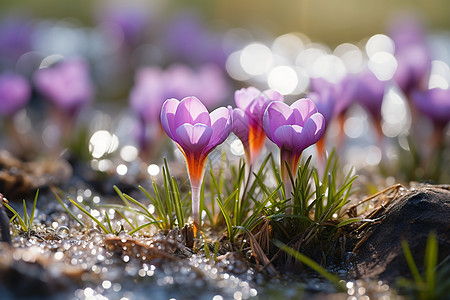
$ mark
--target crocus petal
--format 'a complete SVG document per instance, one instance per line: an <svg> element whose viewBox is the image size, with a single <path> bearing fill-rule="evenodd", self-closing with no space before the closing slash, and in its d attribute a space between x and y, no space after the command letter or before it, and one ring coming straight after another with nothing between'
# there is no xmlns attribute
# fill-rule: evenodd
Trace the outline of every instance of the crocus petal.
<svg viewBox="0 0 450 300"><path fill-rule="evenodd" d="M235 100L236 106L244 111L246 110L248 106L252 103L254 99L261 95L261 91L253 87L247 87L249 88L244 88L236 91L235 94Z"/></svg>
<svg viewBox="0 0 450 300"><path fill-rule="evenodd" d="M203 124L197 124L193 125L188 123L185 123L176 129L176 137L175 141L187 152L194 153L201 152L203 148L205 148L210 140L213 130L209 127Z"/></svg>
<svg viewBox="0 0 450 300"><path fill-rule="evenodd" d="M279 101L283 102L284 100L284 96L280 93L274 90L269 90L271 89L263 91L263 95L268 99L271 101Z"/></svg>
<svg viewBox="0 0 450 300"><path fill-rule="evenodd" d="M317 109L313 102L309 99L305 98L303 98L296 101L292 104L291 105L292 110L293 108L295 119L295 123L301 126L303 126L306 120L315 113L317 113Z"/></svg>
<svg viewBox="0 0 450 300"><path fill-rule="evenodd" d="M325 91L319 93L315 92L310 92L308 95L308 99L312 100L316 106L318 111L319 112L323 115L325 119L327 124L331 121L334 116L335 104L335 99L332 94L330 90L323 90Z"/></svg>
<svg viewBox="0 0 450 300"><path fill-rule="evenodd" d="M228 109L224 107L220 107L215 110L210 114L212 123L211 128L213 133L207 146L203 152L207 153L213 149L218 145L225 141L231 131L231 118L230 113Z"/></svg>
<svg viewBox="0 0 450 300"><path fill-rule="evenodd" d="M450 90L448 89L434 88L429 90L423 91L412 91L412 99L414 103L418 110L429 117L435 124L439 124L444 127L450 120Z"/></svg>
<svg viewBox="0 0 450 300"><path fill-rule="evenodd" d="M176 129L175 124L175 114L177 110L177 108L180 102L176 99L167 99L163 104L161 111L161 123L162 127L168 136L173 140L174 140L174 136L173 131L174 133Z"/></svg>
<svg viewBox="0 0 450 300"><path fill-rule="evenodd" d="M178 106L177 110L175 114L175 126L178 127L185 123L193 124L200 123L209 126L211 126L210 116L205 106L201 102L200 100L195 97L186 97L181 100Z"/></svg>
<svg viewBox="0 0 450 300"><path fill-rule="evenodd" d="M236 108L231 110L232 124L232 130L235 135L245 144L248 144L249 124L249 120L247 116L244 111L238 108Z"/></svg>
<svg viewBox="0 0 450 300"><path fill-rule="evenodd" d="M313 115L305 122L302 133L303 135L303 149L304 149L310 146L318 141L323 136L325 129L325 119L322 114L318 113L317 113Z"/></svg>
<svg viewBox="0 0 450 300"><path fill-rule="evenodd" d="M289 122L294 121L294 117L293 110L287 104L278 101L274 101L269 104L264 114L263 120L263 124L264 130L268 138L273 141L273 134L277 128L283 125L290 124Z"/></svg>
<svg viewBox="0 0 450 300"><path fill-rule="evenodd" d="M274 133L273 137L275 142L280 148L294 152L303 144L303 134L302 136L303 129L301 126L295 125L284 125L277 128Z"/></svg>

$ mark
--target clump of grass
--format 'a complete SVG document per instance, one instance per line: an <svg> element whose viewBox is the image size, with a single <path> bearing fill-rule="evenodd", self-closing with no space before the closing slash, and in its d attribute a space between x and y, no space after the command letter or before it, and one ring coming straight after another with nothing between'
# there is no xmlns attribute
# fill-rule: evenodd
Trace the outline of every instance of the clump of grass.
<svg viewBox="0 0 450 300"><path fill-rule="evenodd" d="M114 208L127 222L131 227L138 228L137 223L135 218L134 226L125 216L123 212L128 212L135 215L142 215L148 223L143 224L147 226L154 224L161 230L167 233L177 226L181 228L185 226L188 213L189 205L186 205L190 195L181 196L176 180L170 173L166 160L164 160L164 165L162 169L163 177L163 188L159 187L155 181L152 182L154 196L152 195L143 187L139 185L139 188L153 206L154 210L150 211L145 205L132 197L122 192L116 187L114 188L122 200L125 205L108 205L108 207Z"/></svg>
<svg viewBox="0 0 450 300"><path fill-rule="evenodd" d="M33 233L33 225L36 208L38 196L39 194L39 190L37 190L34 198L33 205L30 216L28 215L26 202L27 201L23 200L23 219L20 215L14 208L7 203L3 201L3 205L13 213L13 217L10 219L10 223L14 223L19 230L23 233L25 233L29 238Z"/></svg>
<svg viewBox="0 0 450 300"><path fill-rule="evenodd" d="M296 259L316 272L329 281L334 284L339 291L346 291L345 285L345 281L341 280L340 277L328 271L319 264L313 260L301 253L281 242L275 240L274 242L276 246L280 248L280 249Z"/></svg>
<svg viewBox="0 0 450 300"><path fill-rule="evenodd" d="M81 203L79 203L68 197L71 204L77 208L84 214L94 222L103 233L108 234L112 234L117 236L123 232L125 232L131 235L142 229L151 225L159 223L161 221L153 220L139 225L135 219L134 223L129 220L120 210L116 210L120 216L124 220L118 222L119 226L114 226L110 216L105 208L111 207L116 209L117 205L100 205L100 215L97 219L93 214L89 212L89 208L88 208ZM86 227L85 223L80 219L76 215L61 199L54 189L53 192L57 200L63 207L69 215L77 221L82 227ZM139 207L143 208L150 214L146 208L142 204L128 196L130 198L137 203ZM123 225L126 221L130 226L131 230L126 231ZM119 194L120 192L115 185L114 187ZM119 208L124 208L123 206L119 206ZM122 197L126 197L122 195ZM132 211L136 212L135 210Z"/></svg>
<svg viewBox="0 0 450 300"><path fill-rule="evenodd" d="M304 251L310 255L319 256L326 260L327 256L335 247L337 238L336 234L339 228L361 219L356 218L350 219L344 216L343 206L350 202L349 196L351 195L353 182L357 177L352 175L353 169L343 176L339 171L337 158L333 150L327 160L322 178L319 174L319 170L311 166L311 156L300 164L296 172L295 181L291 171L288 169L293 188L291 195L284 195L285 188L281 189L281 199L277 214L269 215L272 232L272 239L277 239L300 251ZM272 168L278 183L282 184L278 169L273 162ZM290 198L292 206L288 208L286 204ZM270 248L265 250L269 252Z"/></svg>
<svg viewBox="0 0 450 300"><path fill-rule="evenodd" d="M425 252L423 268L423 274L420 273L412 254L407 241L403 240L401 244L405 258L412 274L413 280L402 278L398 279L398 285L402 293L407 294L413 299L443 299L450 294L450 257L445 258L438 266L438 245L436 233L431 232L428 237Z"/></svg>
<svg viewBox="0 0 450 300"><path fill-rule="evenodd" d="M211 168L210 172L211 184L211 190L215 192L215 199L219 205L220 211L225 221L228 238L233 245L236 241L236 237L239 231L253 231L257 226L261 224L266 217L272 215L275 210L274 207L278 207L279 203L276 201L276 197L281 187L281 183L272 191L268 189L264 183L267 162L273 157L270 154L264 161L258 171L252 175L256 178L250 183L250 178L245 178L245 163L241 160L238 169L231 168L232 177L237 179L231 183L231 188L227 188L223 181L217 182ZM225 190L229 195L225 198L222 196Z"/></svg>

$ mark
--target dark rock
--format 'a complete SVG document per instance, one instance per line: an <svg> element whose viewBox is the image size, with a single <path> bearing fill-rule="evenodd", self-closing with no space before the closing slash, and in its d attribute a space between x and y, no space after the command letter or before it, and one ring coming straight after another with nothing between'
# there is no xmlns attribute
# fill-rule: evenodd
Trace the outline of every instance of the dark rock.
<svg viewBox="0 0 450 300"><path fill-rule="evenodd" d="M401 245L402 239L407 241L419 270L422 268L427 240L430 232L435 231L439 245L439 262L450 255L450 189L446 186L423 186L391 201L385 208L384 218L381 223L370 226L368 230L362 233L362 241L355 251L355 277L370 278L377 277L384 280L394 280L399 276L411 277L411 272L406 262Z"/></svg>

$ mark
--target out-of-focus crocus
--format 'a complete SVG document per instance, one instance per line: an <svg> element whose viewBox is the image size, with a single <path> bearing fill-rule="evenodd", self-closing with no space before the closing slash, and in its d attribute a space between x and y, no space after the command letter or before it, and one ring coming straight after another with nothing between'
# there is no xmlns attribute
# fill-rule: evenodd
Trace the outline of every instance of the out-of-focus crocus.
<svg viewBox="0 0 450 300"><path fill-rule="evenodd" d="M227 59L227 54L224 50L223 43L221 36L212 32L198 14L190 12L183 12L174 16L164 35L167 52L173 56L177 60L181 60L189 62L196 65L208 63L213 63L223 68Z"/></svg>
<svg viewBox="0 0 450 300"><path fill-rule="evenodd" d="M60 63L53 67L41 69L37 71L34 77L34 80L37 90L55 106L61 111L67 115L73 117L77 115L81 108L91 101L93 97L93 87L90 78L87 64L81 60L68 60Z"/></svg>
<svg viewBox="0 0 450 300"><path fill-rule="evenodd" d="M10 15L3 19L0 24L0 60L2 65L15 64L20 57L32 49L33 31L33 25L28 16L16 15Z"/></svg>
<svg viewBox="0 0 450 300"><path fill-rule="evenodd" d="M157 141L161 133L160 118L160 114L163 100L168 98L165 92L164 73L160 68L154 67L145 67L138 71L135 80L136 81L130 93L130 105L133 112L138 118L137 139L141 158L145 161L150 158L155 147L151 146L153 142Z"/></svg>
<svg viewBox="0 0 450 300"><path fill-rule="evenodd" d="M286 163L295 178L301 153L308 147L316 143L323 136L325 128L325 118L318 111L313 102L309 99L304 98L294 102L291 106L279 101L270 102L264 114L263 120L264 130L268 138L280 148L280 154L281 174L285 186L287 198L292 190L289 175L286 167Z"/></svg>
<svg viewBox="0 0 450 300"><path fill-rule="evenodd" d="M253 87L241 89L235 92L235 101L237 108L233 109L229 107L232 117L232 132L242 141L244 148L247 162L250 167L255 164L263 147L266 136L263 127L263 118L265 110L271 101L284 101L283 96L278 92L271 90L267 90L263 92Z"/></svg>
<svg viewBox="0 0 450 300"><path fill-rule="evenodd" d="M365 69L357 74L356 77L354 96L356 101L362 105L367 111L371 117L378 136L379 141L381 144L383 139L382 124L382 118L381 111L382 103L384 98L386 87L386 81L380 81L369 69Z"/></svg>
<svg viewBox="0 0 450 300"><path fill-rule="evenodd" d="M31 88L29 82L23 77L17 74L8 72L0 75L0 116L4 118L5 127L8 132L9 138L14 141L16 148L18 149L14 149L15 154L26 155L31 152L29 147L31 139L18 132L17 128L14 121L14 116L22 109L26 106L29 101L31 94Z"/></svg>
<svg viewBox="0 0 450 300"><path fill-rule="evenodd" d="M393 22L390 31L390 35L395 45L395 55L398 65L394 75L394 79L400 88L409 99L410 93L416 89L422 90L426 89L431 70L431 57L430 50L427 44L425 30L423 25L418 20L411 17L400 17Z"/></svg>
<svg viewBox="0 0 450 300"><path fill-rule="evenodd" d="M190 178L192 193L192 213L195 223L200 225L199 203L200 199L200 190L203 179L205 166L208 154L217 146L226 140L231 130L231 117L228 109L221 107L209 113L206 108L198 98L194 97L187 97L179 101L176 99L169 99L164 102L161 112L161 125L168 136L174 141L185 157Z"/></svg>
<svg viewBox="0 0 450 300"><path fill-rule="evenodd" d="M140 42L143 37L151 18L149 12L151 8L146 5L144 5L135 1L128 1L123 3L119 1L107 1L100 7L100 11L98 17L102 27L108 30L110 35L119 39L120 42L130 47L135 47Z"/></svg>
<svg viewBox="0 0 450 300"><path fill-rule="evenodd" d="M342 145L344 138L344 130L343 130L347 112L354 102L355 86L355 74L349 73L336 83L332 83L321 77L310 79L311 93L317 93L327 100L319 101L328 108L320 108L321 105L318 105L319 112L323 112L320 110L327 110L327 112L324 111L324 116L326 119L326 125L327 127L334 117L336 118L339 126L339 138L337 142L338 146ZM333 106L333 111L328 118L331 102L334 102ZM318 149L322 147L320 140L317 144ZM315 101L315 96L311 96L311 100ZM319 150L319 153L324 151Z"/></svg>
<svg viewBox="0 0 450 300"><path fill-rule="evenodd" d="M450 121L450 89L433 88L425 91L412 91L412 99L415 105L419 111L430 118L434 125L432 148L437 148L441 147L443 140L443 136L444 130L446 126Z"/></svg>
<svg viewBox="0 0 450 300"><path fill-rule="evenodd" d="M331 90L325 88L321 93L315 92L310 92L307 96L307 98L313 101L317 108L318 112L322 114L325 120L325 124L324 131L326 134L326 128L331 122L334 116L334 109L336 100L333 95ZM320 140L316 144L319 156L319 161L322 161L325 155L325 133Z"/></svg>
<svg viewBox="0 0 450 300"><path fill-rule="evenodd" d="M52 118L57 131L50 139L46 141L47 145L54 149L54 151L59 151L59 147L67 142L71 135L75 121L81 109L91 101L93 97L93 87L89 75L87 64L81 60L66 60L53 67L38 70L35 74L34 79L35 86L41 95L52 104Z"/></svg>
<svg viewBox="0 0 450 300"><path fill-rule="evenodd" d="M30 86L28 82L25 78L20 75L12 73L4 73L0 75L0 115L6 118L12 118L18 111L26 106L30 98L31 94L31 90Z"/></svg>
<svg viewBox="0 0 450 300"><path fill-rule="evenodd" d="M185 94L193 95L203 100L205 106L211 109L215 107L222 102L228 93L229 87L222 70L217 66L213 64L209 64L201 65L196 72L185 64L173 64L165 71L165 86L167 98L182 98Z"/></svg>

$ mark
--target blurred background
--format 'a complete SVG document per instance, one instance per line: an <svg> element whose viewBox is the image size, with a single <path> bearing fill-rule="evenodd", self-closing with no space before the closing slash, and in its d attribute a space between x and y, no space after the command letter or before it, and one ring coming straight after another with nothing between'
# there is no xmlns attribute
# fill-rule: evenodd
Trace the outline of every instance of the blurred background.
<svg viewBox="0 0 450 300"><path fill-rule="evenodd" d="M142 1L148 9L148 13L154 15L154 19L166 20L175 13L181 10L190 9L197 11L209 22L216 26L253 28L267 30L273 34L280 34L293 31L303 32L312 38L335 46L343 42L359 41L363 38L379 32L384 32L386 28L386 22L400 13L411 11L419 13L427 22L432 29L450 28L450 4L445 0L369 0L364 2L356 0L337 1L327 0L287 0L267 1L249 0L245 1L231 0L224 1L220 0L203 1L199 0L188 1L172 0L150 0ZM27 12L36 17L43 18L65 18L70 17L77 18L87 26L95 24L95 13L101 5L111 1L95 1L91 0L67 1L44 0L40 1L14 0L3 0L0 5L0 11L4 14L10 11L18 11ZM130 6L136 1L126 1Z"/></svg>
<svg viewBox="0 0 450 300"><path fill-rule="evenodd" d="M87 139L90 147L73 147L80 157L90 160L94 169L102 171L113 169L124 175L130 170L129 164L139 155L146 162L160 162L158 141L163 135L159 127L159 112L163 100L172 97L180 99L187 95L196 95L210 109L225 105L234 105L234 90L252 85L262 90L275 89L285 96L286 102L291 102L312 92L320 92L313 80L319 78L333 84L339 83L349 75L357 75L368 69L382 90L381 99L369 99L369 104L358 98L358 105L341 104L339 109L327 107L333 114L329 121L342 123L328 129L326 149L330 150L342 133L347 139L347 146L341 156L356 166L376 166L385 159L389 166L410 174L405 179L425 178L436 171L426 171L433 149L444 148L450 137L447 122L450 117L448 99L430 113L425 106L421 113L421 122L414 117L412 90L448 89L450 81L450 3L446 0L376 0L365 1L357 0L335 1L327 0L227 1L211 0L207 1L155 0L103 1L3 0L0 4L0 72L17 74L27 81L29 91L21 94L29 96L21 107L4 109L3 130L12 132L2 141L28 155L22 136L38 136L43 147L57 154L71 142L61 137L73 135L73 140ZM404 87L395 74L410 62L423 61L423 74L410 86ZM428 137L433 130L441 133L424 149L414 149L412 142ZM238 157L243 157L243 150L230 138L229 150ZM401 150L417 156L409 162L401 163ZM55 77L39 78L45 69L55 70ZM398 52L404 44L414 46L415 51ZM416 52L420 55L405 60L400 54ZM78 61L65 69L64 61ZM443 178L441 169L433 178ZM115 152L118 158L115 162L110 158ZM446 156L439 155L437 159L440 163Z"/></svg>

